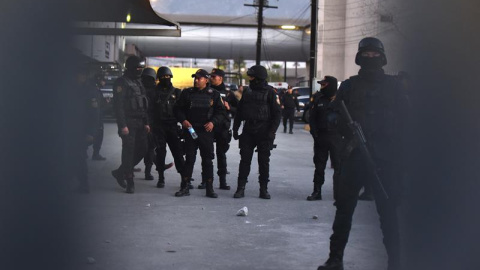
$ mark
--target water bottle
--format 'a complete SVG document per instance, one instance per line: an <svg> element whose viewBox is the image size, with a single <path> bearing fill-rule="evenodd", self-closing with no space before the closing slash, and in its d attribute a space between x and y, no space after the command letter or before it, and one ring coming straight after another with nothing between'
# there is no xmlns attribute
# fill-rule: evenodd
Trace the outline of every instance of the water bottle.
<svg viewBox="0 0 480 270"><path fill-rule="evenodd" d="M188 130L194 140L198 138L198 136L194 129L192 128L194 127L189 127Z"/></svg>

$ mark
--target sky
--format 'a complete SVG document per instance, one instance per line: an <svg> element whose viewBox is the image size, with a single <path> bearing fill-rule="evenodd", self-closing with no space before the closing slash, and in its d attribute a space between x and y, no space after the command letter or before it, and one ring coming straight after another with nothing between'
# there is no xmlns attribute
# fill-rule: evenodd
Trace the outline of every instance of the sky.
<svg viewBox="0 0 480 270"><path fill-rule="evenodd" d="M150 0L153 7L159 13L172 15L179 14L183 15L187 14L196 15L229 16L233 18L255 13L255 8L243 5L245 4L252 4L254 0L205 0L201 1L195 0ZM268 5L279 7L276 9L266 9L264 12L264 18L290 18L294 19L299 18L310 18L310 0L270 0Z"/></svg>

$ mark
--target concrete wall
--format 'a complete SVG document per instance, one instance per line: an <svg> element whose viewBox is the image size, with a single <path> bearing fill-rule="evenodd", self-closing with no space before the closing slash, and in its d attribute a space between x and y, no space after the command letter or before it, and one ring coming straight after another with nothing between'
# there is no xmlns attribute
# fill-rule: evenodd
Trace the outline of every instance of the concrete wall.
<svg viewBox="0 0 480 270"><path fill-rule="evenodd" d="M332 75L342 80L358 73L359 68L354 62L359 42L362 38L371 36L379 38L385 45L388 63L384 68L387 73L395 74L402 69L402 54L405 38L401 32L401 27L398 23L405 11L401 5L400 0L319 0L319 17L324 19L319 20L318 57L317 68L319 76Z"/></svg>

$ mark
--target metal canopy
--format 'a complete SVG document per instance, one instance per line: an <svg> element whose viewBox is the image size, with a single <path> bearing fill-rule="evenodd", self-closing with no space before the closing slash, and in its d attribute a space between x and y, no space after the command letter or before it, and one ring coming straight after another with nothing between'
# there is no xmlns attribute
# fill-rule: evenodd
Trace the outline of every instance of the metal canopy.
<svg viewBox="0 0 480 270"><path fill-rule="evenodd" d="M81 22L127 22L127 14L130 18L129 23L177 27L174 29L161 29L119 28L76 27L75 34L84 35L107 35L130 36L170 36L179 37L181 33L179 24L154 11L150 4L150 0L75 0L73 7L76 11L73 20Z"/></svg>

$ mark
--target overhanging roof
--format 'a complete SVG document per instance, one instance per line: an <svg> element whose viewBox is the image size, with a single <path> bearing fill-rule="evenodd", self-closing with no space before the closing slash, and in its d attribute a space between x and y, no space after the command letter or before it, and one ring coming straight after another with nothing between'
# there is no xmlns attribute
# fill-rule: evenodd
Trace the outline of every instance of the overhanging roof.
<svg viewBox="0 0 480 270"><path fill-rule="evenodd" d="M73 6L75 11L73 20L81 22L126 22L128 14L131 17L129 23L140 24L146 24L164 26L173 26L177 29L156 29L155 31L138 28L134 29L126 28L102 28L76 27L76 34L91 35L110 35L133 36L180 36L180 28L179 24L154 11L149 0L75 0Z"/></svg>

